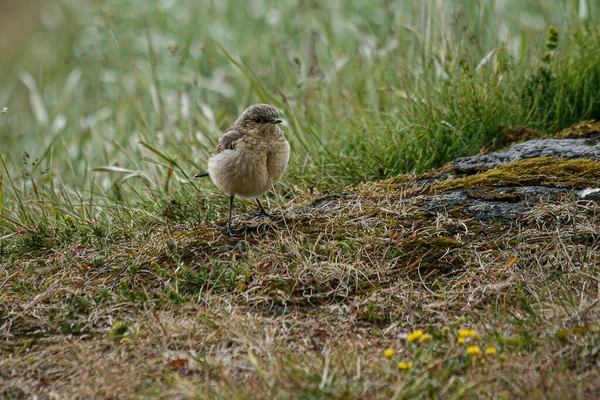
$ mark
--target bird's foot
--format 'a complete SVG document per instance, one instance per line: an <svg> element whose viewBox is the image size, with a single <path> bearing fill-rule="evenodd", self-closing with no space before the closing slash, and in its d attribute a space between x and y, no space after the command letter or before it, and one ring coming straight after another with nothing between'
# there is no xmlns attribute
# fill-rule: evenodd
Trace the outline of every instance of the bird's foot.
<svg viewBox="0 0 600 400"><path fill-rule="evenodd" d="M259 211L251 214L253 217L266 216L272 219L273 217L274 219L275 215L266 211L267 210L262 209Z"/></svg>
<svg viewBox="0 0 600 400"><path fill-rule="evenodd" d="M226 235L230 237L234 237L236 236L233 232L231 228L231 225L227 224L226 229Z"/></svg>
<svg viewBox="0 0 600 400"><path fill-rule="evenodd" d="M266 216L272 219L274 216L274 215L266 211L265 209L258 198L257 197L256 201L259 208L259 212L257 213L251 214L254 216Z"/></svg>

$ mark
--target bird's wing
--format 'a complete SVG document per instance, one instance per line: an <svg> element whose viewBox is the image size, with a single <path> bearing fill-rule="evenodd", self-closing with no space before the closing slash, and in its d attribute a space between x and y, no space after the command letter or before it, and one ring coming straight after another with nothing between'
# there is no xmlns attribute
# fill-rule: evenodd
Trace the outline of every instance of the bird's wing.
<svg viewBox="0 0 600 400"><path fill-rule="evenodd" d="M243 132L235 129L225 131L219 140L216 150L215 155L225 150L235 150L236 146L240 139L244 136ZM209 171L204 171L194 175L194 178L209 176Z"/></svg>
<svg viewBox="0 0 600 400"><path fill-rule="evenodd" d="M225 132L220 139L216 149L216 153L220 153L224 150L231 150L235 149L238 142L245 135L242 131L233 129L235 130L230 130Z"/></svg>

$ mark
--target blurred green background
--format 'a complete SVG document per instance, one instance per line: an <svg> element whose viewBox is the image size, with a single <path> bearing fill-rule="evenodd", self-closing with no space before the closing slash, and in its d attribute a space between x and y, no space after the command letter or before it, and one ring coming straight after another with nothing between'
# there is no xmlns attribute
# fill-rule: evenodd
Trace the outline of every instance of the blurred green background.
<svg viewBox="0 0 600 400"><path fill-rule="evenodd" d="M410 0L348 1L273 0L229 1L215 0L103 1L59 0L40 2L0 1L1 10L0 149L3 156L0 213L22 223L50 213L70 213L79 218L96 222L109 204L145 204L151 211L157 199L209 196L213 189L209 182L189 182L188 177L203 168L220 134L250 103L267 102L280 108L286 121L284 128L293 148L290 169L274 195L281 200L312 188L322 191L340 189L346 185L439 166L455 158L501 145L505 127L526 125L550 134L581 119L600 118L600 41L598 31L599 2L580 0L414 1ZM558 47L547 46L549 26L558 28ZM3 218L2 229L12 232L16 225Z"/></svg>

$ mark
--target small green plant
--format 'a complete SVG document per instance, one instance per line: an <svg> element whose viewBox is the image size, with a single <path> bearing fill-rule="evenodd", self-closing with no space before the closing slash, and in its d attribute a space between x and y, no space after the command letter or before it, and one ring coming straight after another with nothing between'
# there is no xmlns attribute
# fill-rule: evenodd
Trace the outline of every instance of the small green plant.
<svg viewBox="0 0 600 400"><path fill-rule="evenodd" d="M245 269L236 263L223 263L215 260L212 264L193 268L181 268L178 274L179 280L179 288L182 293L191 295L208 291L215 293L225 293L234 291L239 285L238 277L244 274Z"/></svg>
<svg viewBox="0 0 600 400"><path fill-rule="evenodd" d="M538 67L536 72L528 81L523 90L522 98L525 107L534 110L537 119L542 120L550 120L554 118L557 88L556 83L557 76L552 70L555 51L558 45L559 35L558 30L554 27L548 28L548 39L545 46L546 50L543 55L542 60L542 65Z"/></svg>
<svg viewBox="0 0 600 400"><path fill-rule="evenodd" d="M111 330L110 335L113 339L118 339L118 340L122 339L125 334L129 331L129 327L124 323L118 320L114 320L113 326Z"/></svg>
<svg viewBox="0 0 600 400"><path fill-rule="evenodd" d="M102 266L104 262L104 257L100 256L96 257L92 260L92 267L96 269L102 267Z"/></svg>

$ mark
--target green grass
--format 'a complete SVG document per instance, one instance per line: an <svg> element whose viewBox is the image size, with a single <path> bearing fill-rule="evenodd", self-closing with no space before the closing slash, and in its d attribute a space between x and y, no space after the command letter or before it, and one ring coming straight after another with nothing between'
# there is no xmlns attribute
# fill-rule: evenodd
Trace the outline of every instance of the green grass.
<svg viewBox="0 0 600 400"><path fill-rule="evenodd" d="M188 203L191 198L214 198L209 184L187 181L194 172L203 168L220 134L249 103L271 102L283 110L293 151L290 168L278 190L278 203L313 186L320 191L336 190L348 184L437 167L457 157L502 145L504 128L525 125L551 134L577 121L600 117L600 34L595 27L599 9L594 2L586 3L587 18L581 19L577 1L528 4L512 1L451 3L442 8L406 1L384 2L327 2L295 1L223 6L215 2L167 2L135 6L120 1L86 4L64 1L43 6L40 26L2 74L0 103L9 110L0 116L3 191L0 197L3 213L31 229L43 219L46 226L55 215L68 213L91 224L158 216L169 201ZM545 63L547 29L551 26L558 27L558 46ZM18 230L15 224L2 219L2 232ZM115 212L114 204L125 205Z"/></svg>

